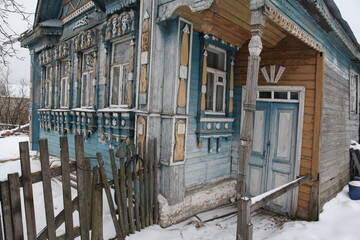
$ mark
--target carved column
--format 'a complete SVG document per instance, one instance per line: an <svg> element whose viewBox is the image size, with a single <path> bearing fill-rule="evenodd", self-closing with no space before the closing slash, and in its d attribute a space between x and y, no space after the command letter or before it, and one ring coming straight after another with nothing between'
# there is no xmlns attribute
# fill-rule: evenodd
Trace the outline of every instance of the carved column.
<svg viewBox="0 0 360 240"><path fill-rule="evenodd" d="M264 23L263 14L259 11L252 11L251 22L253 26L251 33L252 36L248 47L250 55L248 59L248 64L246 80L246 93L244 101L244 108L245 113L240 135L238 172L237 193L238 216L237 223L237 231L236 238L237 240L244 239L249 239L248 233L252 231L252 225L250 219L245 217L245 214L242 209L243 208L245 199L241 197L245 196L246 186L246 182L249 162L253 144L254 113L256 109L256 91L258 83L260 59L261 61L260 54L263 48L261 40L262 30Z"/></svg>

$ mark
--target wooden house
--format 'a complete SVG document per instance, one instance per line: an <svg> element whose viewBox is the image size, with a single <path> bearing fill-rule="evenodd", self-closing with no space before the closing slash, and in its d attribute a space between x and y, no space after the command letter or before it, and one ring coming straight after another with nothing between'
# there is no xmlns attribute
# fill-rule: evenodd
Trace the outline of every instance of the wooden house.
<svg viewBox="0 0 360 240"><path fill-rule="evenodd" d="M255 196L291 181L298 176L310 174L312 181L272 201L267 207L273 211L315 221L323 204L335 196L349 180L349 159L348 148L351 139L359 140L359 99L360 47L347 23L343 19L333 0L244 0L67 0L61 1L39 0L33 29L25 33L21 39L22 45L30 49L32 66L31 75L32 88L31 93L32 111L31 134L32 149L37 150L38 138L48 138L52 155L59 155L58 135L68 135L71 143L74 134L82 134L86 140L85 149L89 157L111 148L117 148L120 142L129 137L135 142L140 155L146 156L149 140L157 138L160 170L160 218L162 226L167 226L200 212L235 200L239 158L245 153L238 149L250 148L246 191L249 196ZM241 128L252 133L250 138L239 137Z"/></svg>

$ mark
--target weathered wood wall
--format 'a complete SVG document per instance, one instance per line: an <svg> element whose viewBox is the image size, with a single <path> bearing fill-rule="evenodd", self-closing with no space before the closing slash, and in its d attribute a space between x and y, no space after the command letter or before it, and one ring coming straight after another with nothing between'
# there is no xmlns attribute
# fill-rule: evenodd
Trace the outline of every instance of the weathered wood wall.
<svg viewBox="0 0 360 240"><path fill-rule="evenodd" d="M312 171L317 172L317 164L318 160L314 152L318 151L317 146L313 141L316 128L315 124L319 125L319 121L315 121L315 116L316 112L315 105L315 94L321 89L316 89L316 83L317 59L318 53L314 50L293 37L289 36L278 43L276 47L272 49L268 48L264 48L261 54L261 67L275 64L279 66L287 67L280 80L275 86L305 86L305 101L302 140L300 171L300 175L310 174ZM246 44L240 50L236 58L235 81L235 86L240 87L245 85L246 78L248 50ZM308 185L302 185L299 189L297 215L303 218L308 218L310 203L310 195L311 187ZM259 85L271 85L265 81L261 72L259 75ZM233 162L237 161L237 154L234 150L233 157ZM235 143L233 149L236 149Z"/></svg>
<svg viewBox="0 0 360 240"><path fill-rule="evenodd" d="M339 58L336 65L334 61L327 58L325 62L325 76L323 106L323 119L321 145L320 170L320 206L334 197L348 182L350 177L349 172L349 145L351 139L358 141L359 137L358 133L359 123L359 119L358 114L350 114L349 97L349 63L343 64Z"/></svg>

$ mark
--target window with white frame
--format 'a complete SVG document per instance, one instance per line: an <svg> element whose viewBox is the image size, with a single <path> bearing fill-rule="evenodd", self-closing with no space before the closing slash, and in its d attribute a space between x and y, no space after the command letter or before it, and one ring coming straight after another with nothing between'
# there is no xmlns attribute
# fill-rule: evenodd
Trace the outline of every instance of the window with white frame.
<svg viewBox="0 0 360 240"><path fill-rule="evenodd" d="M357 114L359 111L359 95L358 91L359 85L358 81L359 79L358 75L351 73L350 76L350 113L355 114Z"/></svg>
<svg viewBox="0 0 360 240"><path fill-rule="evenodd" d="M225 112L226 75L226 52L223 50L209 45L207 52L207 73L206 96L205 94L206 102L206 111L217 112L221 113Z"/></svg>
<svg viewBox="0 0 360 240"><path fill-rule="evenodd" d="M60 107L63 108L67 108L68 106L68 87L69 80L68 82L69 72L69 62L67 61L62 61L60 65Z"/></svg>
<svg viewBox="0 0 360 240"><path fill-rule="evenodd" d="M92 96L93 80L94 54L95 53L92 52L88 53L84 53L83 56L82 66L81 85L81 107L90 107L92 106L92 102L91 100Z"/></svg>
<svg viewBox="0 0 360 240"><path fill-rule="evenodd" d="M110 96L110 106L114 106L116 107L123 106L127 106L128 102L127 95L128 77L129 69L129 59L130 41L120 42L113 43L113 47L111 63L111 73Z"/></svg>
<svg viewBox="0 0 360 240"><path fill-rule="evenodd" d="M51 107L51 103L52 87L52 73L53 67L49 65L45 67L45 74L44 91L44 103L46 108L50 108Z"/></svg>

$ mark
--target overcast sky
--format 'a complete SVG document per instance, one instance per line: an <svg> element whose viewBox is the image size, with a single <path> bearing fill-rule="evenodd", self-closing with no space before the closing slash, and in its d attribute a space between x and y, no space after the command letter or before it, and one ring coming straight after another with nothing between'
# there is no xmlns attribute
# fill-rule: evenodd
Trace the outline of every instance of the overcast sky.
<svg viewBox="0 0 360 240"><path fill-rule="evenodd" d="M359 12L360 8L360 0L335 0L335 1L339 8L343 18L348 22L354 33L354 34L360 43L360 16ZM18 56L25 59L22 61L15 58L9 59L11 72L13 77L15 81L19 81L22 77L23 78L28 81L30 73L30 69L29 52L27 49L21 49L18 43L17 45L19 49ZM21 33L27 30L27 24L22 21L20 17L16 16L12 16L10 23L13 29L19 33ZM19 3L23 4L26 9L26 11L34 13L36 9L37 0L18 0ZM30 22L33 23L33 17Z"/></svg>

